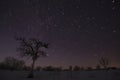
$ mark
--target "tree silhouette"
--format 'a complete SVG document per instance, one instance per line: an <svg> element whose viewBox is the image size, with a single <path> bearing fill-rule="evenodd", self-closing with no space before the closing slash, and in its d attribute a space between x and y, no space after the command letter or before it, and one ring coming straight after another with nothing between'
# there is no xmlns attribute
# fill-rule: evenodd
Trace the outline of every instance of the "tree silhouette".
<svg viewBox="0 0 120 80"><path fill-rule="evenodd" d="M18 50L23 57L25 56L26 57L30 57L32 59L31 70L29 76L28 74L28 78L33 78L34 76L34 72L33 74L34 70L34 66L36 61L39 57L47 56L47 55L44 50L43 48L48 48L48 43L45 43L39 40L40 39L30 38L29 39L23 38L16 38L17 41L19 41L20 45L17 50Z"/></svg>
<svg viewBox="0 0 120 80"><path fill-rule="evenodd" d="M68 70L71 71L73 70L73 67L71 66L70 65Z"/></svg>
<svg viewBox="0 0 120 80"><path fill-rule="evenodd" d="M73 71L80 71L80 67L79 66L75 66L73 69Z"/></svg>
<svg viewBox="0 0 120 80"><path fill-rule="evenodd" d="M104 69L107 69L109 64L109 60L107 58L103 57L99 60L100 65L103 66Z"/></svg>
<svg viewBox="0 0 120 80"><path fill-rule="evenodd" d="M98 64L96 67L96 70L100 70L101 68L102 67Z"/></svg>

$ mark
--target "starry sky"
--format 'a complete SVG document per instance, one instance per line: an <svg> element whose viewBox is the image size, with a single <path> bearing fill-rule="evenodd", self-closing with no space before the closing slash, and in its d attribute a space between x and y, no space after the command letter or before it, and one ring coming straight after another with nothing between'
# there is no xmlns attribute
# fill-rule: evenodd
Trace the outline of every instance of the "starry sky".
<svg viewBox="0 0 120 80"><path fill-rule="evenodd" d="M50 48L45 51L49 54L49 57L43 58L41 57L36 63L37 66L45 66L49 65L58 66L62 66L64 67L72 65L87 66L95 66L98 64L98 60L102 57L107 57L110 61L110 65L120 67L120 0L0 0L0 61L2 61L5 57L10 56L16 57L21 59L19 55L19 52L16 52L16 48L17 48L19 44L14 38L16 36L20 36L28 38L37 38L45 42L46 42L50 43L49 47ZM28 65L30 62L29 60L24 58L26 61Z"/></svg>

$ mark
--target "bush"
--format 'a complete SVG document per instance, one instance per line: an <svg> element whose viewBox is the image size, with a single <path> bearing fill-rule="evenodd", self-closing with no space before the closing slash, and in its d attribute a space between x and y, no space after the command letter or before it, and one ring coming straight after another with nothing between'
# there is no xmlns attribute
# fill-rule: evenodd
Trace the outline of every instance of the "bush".
<svg viewBox="0 0 120 80"><path fill-rule="evenodd" d="M1 69L14 71L12 70L22 70L25 65L25 62L22 60L18 60L12 57L9 57L5 58L5 59L2 63L1 61L0 68Z"/></svg>
<svg viewBox="0 0 120 80"><path fill-rule="evenodd" d="M38 66L38 68L37 66L35 70L38 71L42 70L42 67Z"/></svg>
<svg viewBox="0 0 120 80"><path fill-rule="evenodd" d="M62 68L60 67L56 67L48 66L42 69L44 71L62 71Z"/></svg>
<svg viewBox="0 0 120 80"><path fill-rule="evenodd" d="M93 70L92 67L87 67L87 69L88 71Z"/></svg>

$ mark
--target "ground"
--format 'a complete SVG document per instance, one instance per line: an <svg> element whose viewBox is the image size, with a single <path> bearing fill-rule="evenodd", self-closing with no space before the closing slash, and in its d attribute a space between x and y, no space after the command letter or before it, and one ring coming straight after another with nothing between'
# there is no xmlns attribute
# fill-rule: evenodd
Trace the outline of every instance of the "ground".
<svg viewBox="0 0 120 80"><path fill-rule="evenodd" d="M26 78L26 76L27 76L29 72L27 71L10 71L0 70L0 80L120 80L120 70L110 70L108 71L102 70L86 71L62 71L58 72L52 71L35 71L35 78L31 79Z"/></svg>

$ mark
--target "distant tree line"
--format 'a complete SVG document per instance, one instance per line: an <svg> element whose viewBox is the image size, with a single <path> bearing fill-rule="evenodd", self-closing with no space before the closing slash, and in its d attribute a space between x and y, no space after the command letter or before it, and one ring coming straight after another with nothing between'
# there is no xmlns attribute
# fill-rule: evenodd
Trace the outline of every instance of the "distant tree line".
<svg viewBox="0 0 120 80"><path fill-rule="evenodd" d="M12 57L8 57L6 58L1 62L0 63L0 70L12 70L10 71L19 70L30 71L31 69L31 67L25 65L25 62L23 60L19 60ZM85 67L87 68L82 67L75 65L77 66L70 66L66 69L64 69L61 67L57 67L51 66L41 67L39 66L34 69L37 71L79 71L88 70L86 71L96 70L111 69L116 69L116 67L107 67L107 68L103 66L103 69L102 66L98 65L97 64L96 68L93 69L92 67ZM103 61L103 57L101 62L101 59L100 61L102 65L102 61L105 65L104 59ZM108 62L107 63L108 65Z"/></svg>

